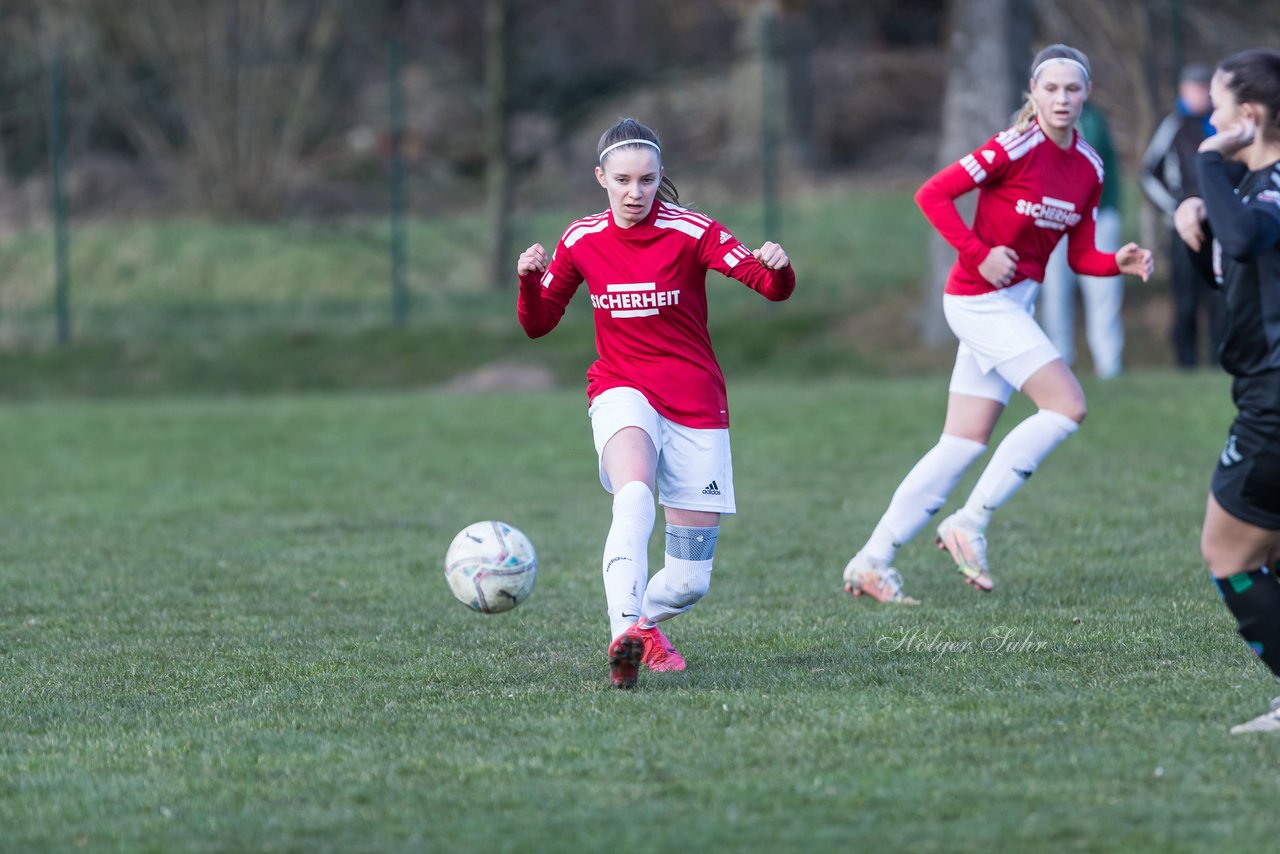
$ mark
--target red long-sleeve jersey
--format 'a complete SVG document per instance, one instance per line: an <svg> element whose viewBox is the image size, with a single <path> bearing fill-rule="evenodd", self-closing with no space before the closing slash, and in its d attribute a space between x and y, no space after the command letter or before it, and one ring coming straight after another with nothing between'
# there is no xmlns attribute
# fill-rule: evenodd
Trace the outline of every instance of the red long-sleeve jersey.
<svg viewBox="0 0 1280 854"><path fill-rule="evenodd" d="M521 276L517 306L518 320L531 339L545 335L556 326L582 281L588 284L595 322L597 359L587 372L589 399L611 388L625 386L638 389L661 415L677 423L697 429L727 428L729 421L724 377L714 354L707 326L706 272L710 268L740 281L774 302L787 299L795 288L795 276L791 266L771 271L760 264L749 250L714 219L672 204L656 200L648 218L627 228L617 227L609 210L572 222L561 238L546 273Z"/></svg>
<svg viewBox="0 0 1280 854"><path fill-rule="evenodd" d="M932 176L917 192L915 200L933 227L960 253L947 281L946 294L975 295L997 290L978 271L992 248L1003 245L1017 252L1015 283L1025 279L1043 281L1046 263L1059 240L1069 234L1068 257L1070 267L1080 274L1108 277L1119 273L1114 255L1098 252L1095 245L1096 213L1104 178L1102 159L1075 130L1071 146L1063 149L1047 138L1037 123L1022 132L1011 128L996 135L979 148ZM956 198L977 188L979 192L972 230L966 225L953 203Z"/></svg>

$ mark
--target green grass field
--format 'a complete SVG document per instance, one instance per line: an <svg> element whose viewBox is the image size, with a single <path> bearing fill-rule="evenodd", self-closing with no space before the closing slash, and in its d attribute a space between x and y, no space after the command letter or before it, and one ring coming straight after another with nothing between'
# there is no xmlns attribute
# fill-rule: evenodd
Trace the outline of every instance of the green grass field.
<svg viewBox="0 0 1280 854"><path fill-rule="evenodd" d="M590 309L581 295L570 307L560 330L532 351L514 319L514 273L501 291L485 282L486 227L479 215L413 219L408 236L408 282L412 306L406 329L391 328L386 222L379 219L240 223L181 216L162 221L73 223L70 255L72 348L54 347L52 237L45 231L0 236L0 399L136 396L420 388L442 384L484 363L537 361L564 383L577 385L593 351ZM936 365L936 354L922 353L911 332L920 301L927 224L912 202L910 187L839 186L787 200L783 238L800 271L801 287L785 307L769 306L752 292L715 274L710 277L712 333L724 364L788 376L875 371L918 372ZM592 208L520 213L512 246L539 241L552 247L568 222ZM739 235L755 244L762 238L760 205L738 202L708 208ZM769 335L760 335L760 319L770 317Z"/></svg>
<svg viewBox="0 0 1280 854"><path fill-rule="evenodd" d="M711 594L668 632L691 663L685 674L645 674L635 693L607 687L599 558L609 506L597 483L582 392L489 396L407 393L11 403L0 408L5 483L0 496L0 850L622 850L1268 850L1280 828L1273 806L1280 739L1228 736L1227 727L1263 710L1274 685L1243 647L1200 566L1196 545L1206 486L1232 410L1223 376L1152 373L1090 386L1091 419L999 516L990 531L997 592L986 597L967 589L923 536L902 551L897 564L922 607L890 609L840 594L840 567L872 526L900 477L937 436L946 381L730 382L740 516L725 522ZM496 516L522 527L540 549L541 569L534 595L512 614L474 615L450 597L440 570L445 545L464 523Z"/></svg>

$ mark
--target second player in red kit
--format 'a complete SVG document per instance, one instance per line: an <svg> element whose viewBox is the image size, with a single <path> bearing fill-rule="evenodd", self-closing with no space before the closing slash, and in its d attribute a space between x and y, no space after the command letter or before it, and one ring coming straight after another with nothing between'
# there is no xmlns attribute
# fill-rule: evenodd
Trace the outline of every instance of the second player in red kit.
<svg viewBox="0 0 1280 854"><path fill-rule="evenodd" d="M912 538L944 504L966 469L982 454L1013 390L1021 390L1039 410L1014 428L998 446L964 506L937 526L937 544L948 552L968 584L984 592L994 588L986 556L985 530L993 513L1021 487L1053 449L1075 431L1085 416L1085 397L1075 377L1033 317L1033 303L1050 254L1060 240L1068 239L1068 262L1075 272L1099 277L1124 273L1148 278L1152 270L1151 252L1129 243L1114 254L1098 252L1094 242L1095 217L1104 179L1101 157L1080 137L1075 126L1092 85L1087 57L1073 48L1058 44L1040 51L1032 65L1028 102L1014 125L927 180L915 198L930 223L958 252L943 297L946 320L959 341L942 436L903 480L865 546L845 565L845 590L886 602L907 602L899 573L891 566L898 548ZM972 229L962 220L953 200L977 188L978 200Z"/></svg>
<svg viewBox="0 0 1280 854"><path fill-rule="evenodd" d="M640 665L656 671L685 669L685 660L658 628L659 623L690 609L709 589L720 515L735 513L726 387L707 330L707 270L737 279L771 300L786 300L796 283L788 256L778 244L767 242L752 252L715 219L679 206L676 190L664 173L658 135L633 119L625 119L606 131L598 143L596 178L609 197L609 209L571 223L550 257L541 245L530 246L519 258L518 319L528 335L535 338L552 331L580 286L586 282L593 311L598 358L587 371L589 410L603 486L613 494L613 519L606 541L602 566L612 638L608 651L613 684L634 687ZM655 521L655 491L666 512L665 566L649 579L648 544Z"/></svg>

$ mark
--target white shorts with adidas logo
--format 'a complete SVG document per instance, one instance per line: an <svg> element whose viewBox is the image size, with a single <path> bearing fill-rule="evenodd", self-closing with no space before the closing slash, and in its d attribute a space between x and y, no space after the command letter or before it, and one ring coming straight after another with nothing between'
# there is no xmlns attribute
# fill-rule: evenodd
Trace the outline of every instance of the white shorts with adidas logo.
<svg viewBox="0 0 1280 854"><path fill-rule="evenodd" d="M1013 390L1021 390L1025 382L1038 370L1061 356L1034 317L1034 303L1040 285L1032 280L1024 280L1007 288L973 296L943 295L945 317L951 329L960 341L949 389L953 393L991 399L1006 404Z"/></svg>
<svg viewBox="0 0 1280 854"><path fill-rule="evenodd" d="M670 421L655 410L640 391L627 387L618 387L602 392L593 399L588 410L598 457L602 455L607 442L623 427L639 427L648 434L658 452L656 479L659 503L670 508L732 514L736 512L733 485L729 429L695 429ZM613 488L602 465L599 470L601 484L612 494Z"/></svg>

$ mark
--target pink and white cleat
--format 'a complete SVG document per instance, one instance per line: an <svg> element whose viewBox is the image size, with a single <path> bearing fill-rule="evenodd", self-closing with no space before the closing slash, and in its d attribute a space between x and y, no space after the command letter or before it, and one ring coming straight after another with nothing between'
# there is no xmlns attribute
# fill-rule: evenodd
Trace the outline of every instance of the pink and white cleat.
<svg viewBox="0 0 1280 854"><path fill-rule="evenodd" d="M859 552L846 565L843 575L845 592L858 596L867 596L881 603L916 605L920 604L918 600L903 593L903 585L901 577L897 570L881 561Z"/></svg>
<svg viewBox="0 0 1280 854"><path fill-rule="evenodd" d="M990 592L994 587L987 562L985 537L982 531L968 526L958 519L958 513L953 513L938 526L935 543L939 549L947 551L955 562L958 570L965 578L966 583L983 592Z"/></svg>
<svg viewBox="0 0 1280 854"><path fill-rule="evenodd" d="M641 628L642 619L633 629L643 640L644 648L641 662L649 669L656 672L673 671L683 671L686 667L685 659L658 628Z"/></svg>

